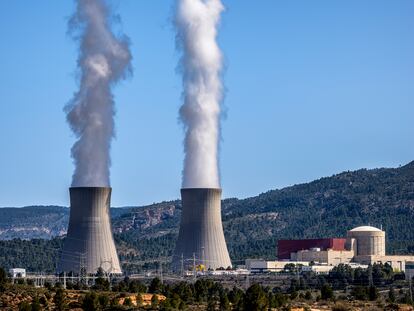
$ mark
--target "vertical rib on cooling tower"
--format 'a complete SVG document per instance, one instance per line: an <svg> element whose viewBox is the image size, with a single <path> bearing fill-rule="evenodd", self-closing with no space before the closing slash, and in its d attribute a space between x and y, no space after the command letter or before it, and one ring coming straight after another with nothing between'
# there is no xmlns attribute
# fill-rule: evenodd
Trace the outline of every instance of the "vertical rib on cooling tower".
<svg viewBox="0 0 414 311"><path fill-rule="evenodd" d="M181 189L182 205L182 213L179 234L173 258L173 269L178 272L182 268L186 269L193 266L194 256L196 265L202 264L207 268L217 269L221 267L226 268L232 265L231 263L224 236L221 217L221 189L211 188L190 188L186 189Z"/></svg>
<svg viewBox="0 0 414 311"><path fill-rule="evenodd" d="M86 273L95 273L101 266L106 272L117 273L122 273L119 262L111 230L110 209L111 188L107 187L74 187L70 189L70 202L71 202L69 223L67 236L64 245L58 268L59 272L71 272L78 274L81 267L85 268Z"/></svg>

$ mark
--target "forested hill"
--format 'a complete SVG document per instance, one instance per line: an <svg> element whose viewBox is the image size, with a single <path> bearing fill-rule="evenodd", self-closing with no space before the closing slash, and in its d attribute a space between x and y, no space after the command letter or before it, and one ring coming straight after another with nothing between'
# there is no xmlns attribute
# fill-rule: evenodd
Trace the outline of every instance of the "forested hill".
<svg viewBox="0 0 414 311"><path fill-rule="evenodd" d="M240 200L236 199L227 199L223 201L223 221L227 242L233 260L240 260L247 257L275 258L276 252L276 240L283 238L340 237L346 235L346 231L353 227L365 224L383 227L387 235L387 251L392 252L397 249L399 253L414 253L414 162L398 168L388 168L369 170L364 169L351 172L345 172L308 183L266 192L255 197ZM130 263L136 260L167 259L171 254L176 239L182 204L178 201L164 202L143 207L132 207L112 210L113 227L118 248L123 258L127 258ZM50 212L43 210L36 221L45 220L41 224L46 227L60 222L55 219L61 219L63 223L62 227L64 231L67 223L68 208L51 208ZM23 228L32 225L30 218L26 222L22 222L22 217L6 218L9 213L15 215L16 209L0 209L0 234L6 225L11 228ZM29 208L36 213L40 211L37 207ZM18 236L18 230L13 233Z"/></svg>
<svg viewBox="0 0 414 311"><path fill-rule="evenodd" d="M29 206L31 207L15 208L0 208L0 239L6 239L19 238L24 239L41 238L48 239L54 236L58 236L65 234L69 213L69 209L64 207L54 206Z"/></svg>
<svg viewBox="0 0 414 311"><path fill-rule="evenodd" d="M238 201L234 200L224 207L224 218L228 235L232 236L230 240L244 242L253 236L257 239L345 236L347 230L358 225L370 224L378 227L382 226L387 233L388 251L397 250L414 252L414 161L402 167L394 169L380 169L368 170L364 169L352 172L346 172L309 183L267 192L256 197ZM247 221L253 217L256 221Z"/></svg>
<svg viewBox="0 0 414 311"><path fill-rule="evenodd" d="M400 253L414 253L414 162L398 168L388 168L369 170L363 169L351 172L345 172L308 183L271 191L244 200L230 199L223 200L223 221L227 243L233 259L238 260L248 257L259 257L274 258L276 254L276 243L278 239L289 238L344 237L348 229L361 225L368 224L385 228L387 235L387 251L391 253L396 250ZM181 208L179 201L157 204L143 208L133 208L113 222L119 244L136 249L140 258L144 260L160 256L168 257L171 253L177 233Z"/></svg>

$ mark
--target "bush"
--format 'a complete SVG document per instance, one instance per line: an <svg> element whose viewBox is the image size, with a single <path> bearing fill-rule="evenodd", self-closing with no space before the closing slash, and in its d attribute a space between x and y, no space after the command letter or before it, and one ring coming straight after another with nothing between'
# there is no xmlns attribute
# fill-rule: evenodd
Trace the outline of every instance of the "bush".
<svg viewBox="0 0 414 311"><path fill-rule="evenodd" d="M324 284L321 289L321 299L325 300L332 299L333 297L333 289L328 284Z"/></svg>
<svg viewBox="0 0 414 311"><path fill-rule="evenodd" d="M148 292L151 293L155 294L156 293L160 293L163 287L160 279L158 278L154 278L151 282L151 283L148 289Z"/></svg>
<svg viewBox="0 0 414 311"><path fill-rule="evenodd" d="M396 300L395 292L393 287L392 286L389 290L388 295L388 301L392 303L394 303Z"/></svg>
<svg viewBox="0 0 414 311"><path fill-rule="evenodd" d="M136 298L137 306L139 307L143 305L143 298L141 294L138 294Z"/></svg>
<svg viewBox="0 0 414 311"><path fill-rule="evenodd" d="M41 305L46 306L44 307L48 306L48 301L45 296L41 296L43 297L40 297L39 301Z"/></svg>
<svg viewBox="0 0 414 311"><path fill-rule="evenodd" d="M99 305L103 308L104 308L108 306L109 304L109 297L107 295L103 294L102 294L98 297Z"/></svg>
<svg viewBox="0 0 414 311"><path fill-rule="evenodd" d="M293 291L290 295L290 299L293 300L295 300L298 296L298 292L297 291Z"/></svg>
<svg viewBox="0 0 414 311"><path fill-rule="evenodd" d="M126 297L128 298L125 298L123 305L126 306L130 306L134 305L132 303L132 301L130 297Z"/></svg>
<svg viewBox="0 0 414 311"><path fill-rule="evenodd" d="M18 310L21 311L31 311L32 309L31 310L31 305L26 301L22 301L18 306Z"/></svg>
<svg viewBox="0 0 414 311"><path fill-rule="evenodd" d="M258 311L267 310L268 304L267 298L266 294L261 286L257 284L252 284L254 285L250 286L246 292L244 302L245 306L245 310L253 310Z"/></svg>
<svg viewBox="0 0 414 311"><path fill-rule="evenodd" d="M0 268L0 292L3 292L5 290L5 286L8 281L7 275L4 269L2 268Z"/></svg>
<svg viewBox="0 0 414 311"><path fill-rule="evenodd" d="M368 293L369 299L370 301L374 301L378 299L379 295L378 290L374 285L371 285L369 288Z"/></svg>
<svg viewBox="0 0 414 311"><path fill-rule="evenodd" d="M64 290L60 288L58 290L57 288L55 295L53 299L55 304L55 308L57 311L61 311L66 310L66 295Z"/></svg>
<svg viewBox="0 0 414 311"><path fill-rule="evenodd" d="M347 304L341 303L337 303L332 307L332 311L348 311L350 310L349 306L345 305Z"/></svg>
<svg viewBox="0 0 414 311"><path fill-rule="evenodd" d="M37 296L33 298L31 305L31 311L40 311L41 309L41 307L40 302L38 297Z"/></svg>
<svg viewBox="0 0 414 311"><path fill-rule="evenodd" d="M98 298L95 292L90 292L86 294L82 301L82 306L83 310L88 311L93 311L98 310Z"/></svg>
<svg viewBox="0 0 414 311"><path fill-rule="evenodd" d="M158 296L155 294L154 294L151 299L151 305L154 309L155 308L158 306L159 302Z"/></svg>
<svg viewBox="0 0 414 311"><path fill-rule="evenodd" d="M351 294L356 300L367 300L368 295L367 288L363 286L357 286L352 289Z"/></svg>

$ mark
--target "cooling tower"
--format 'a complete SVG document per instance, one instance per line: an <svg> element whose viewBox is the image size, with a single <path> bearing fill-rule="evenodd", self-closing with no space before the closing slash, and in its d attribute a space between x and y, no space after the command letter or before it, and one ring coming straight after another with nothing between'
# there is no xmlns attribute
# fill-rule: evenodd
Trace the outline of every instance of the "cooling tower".
<svg viewBox="0 0 414 311"><path fill-rule="evenodd" d="M71 272L78 274L82 267L86 273L95 273L100 266L107 272L118 274L122 273L119 262L111 229L110 208L111 188L107 187L74 187L70 189L70 216L68 230L58 268L58 272Z"/></svg>
<svg viewBox="0 0 414 311"><path fill-rule="evenodd" d="M181 189L182 205L182 213L179 234L173 258L173 269L178 272L182 269L186 269L194 265L194 258L196 266L202 264L207 268L216 269L221 267L226 268L232 265L231 263L224 236L221 217L221 189L209 188L187 188Z"/></svg>

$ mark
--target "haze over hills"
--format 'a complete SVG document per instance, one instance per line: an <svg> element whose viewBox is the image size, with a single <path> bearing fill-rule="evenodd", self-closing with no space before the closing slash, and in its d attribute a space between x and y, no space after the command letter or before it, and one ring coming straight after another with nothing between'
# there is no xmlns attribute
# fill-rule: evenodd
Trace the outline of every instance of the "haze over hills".
<svg viewBox="0 0 414 311"><path fill-rule="evenodd" d="M276 258L276 240L283 238L300 238L345 236L347 230L358 225L369 224L385 228L387 241L387 252L414 253L414 162L398 168L364 169L351 172L345 172L308 183L266 192L254 197L243 199L223 199L223 221L225 234L231 257L235 261L240 261L248 257ZM112 223L116 241L123 260L127 258L129 263L136 261L166 259L171 255L177 235L181 211L181 202L178 200L141 207L131 207L111 209ZM4 240L16 238L25 239L37 238L48 239L65 234L68 218L68 208L48 206L44 207L8 208L0 209L0 239ZM6 245L11 242L1 242L0 247Z"/></svg>

